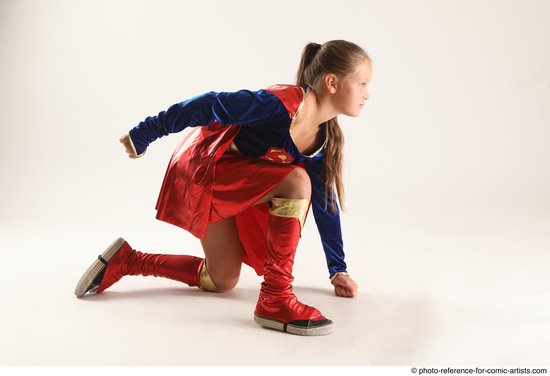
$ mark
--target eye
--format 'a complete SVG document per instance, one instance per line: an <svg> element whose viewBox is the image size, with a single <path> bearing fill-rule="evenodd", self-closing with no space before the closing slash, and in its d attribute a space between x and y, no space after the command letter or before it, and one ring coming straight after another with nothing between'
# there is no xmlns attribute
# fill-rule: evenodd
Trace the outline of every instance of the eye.
<svg viewBox="0 0 550 376"><path fill-rule="evenodd" d="M367 85L367 83L366 82L362 82L361 85L361 87L366 87Z"/></svg>

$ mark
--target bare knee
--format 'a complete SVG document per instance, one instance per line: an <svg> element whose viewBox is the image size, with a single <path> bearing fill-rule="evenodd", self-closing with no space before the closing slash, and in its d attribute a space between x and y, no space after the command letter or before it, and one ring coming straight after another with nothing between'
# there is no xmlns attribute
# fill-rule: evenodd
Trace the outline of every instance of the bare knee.
<svg viewBox="0 0 550 376"><path fill-rule="evenodd" d="M277 187L276 190L275 195L283 197L290 198L309 199L311 194L311 184L310 179L306 171L302 168L294 168Z"/></svg>
<svg viewBox="0 0 550 376"><path fill-rule="evenodd" d="M239 280L240 274L240 264L238 267L228 268L218 268L211 271L209 270L209 277L214 285L215 287L211 291L220 292L226 292L232 290L237 284ZM210 269L209 265L208 269Z"/></svg>
<svg viewBox="0 0 550 376"><path fill-rule="evenodd" d="M216 292L223 293L223 292L227 292L235 288L239 280L239 279L238 275L237 277L221 279L217 280L218 281L213 280L215 284L217 289Z"/></svg>
<svg viewBox="0 0 550 376"><path fill-rule="evenodd" d="M206 258L205 269L208 276L204 279L209 279L211 283L204 283L210 287L206 290L222 292L228 291L234 288L238 282L240 274L242 263L243 248L238 235L236 224L234 218L229 218L220 222L209 225L206 236L201 242Z"/></svg>

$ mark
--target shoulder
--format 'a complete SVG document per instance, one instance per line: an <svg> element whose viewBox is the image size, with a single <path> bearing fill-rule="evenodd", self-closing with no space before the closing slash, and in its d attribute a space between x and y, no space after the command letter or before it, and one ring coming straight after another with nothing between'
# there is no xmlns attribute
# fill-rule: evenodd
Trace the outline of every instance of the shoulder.
<svg viewBox="0 0 550 376"><path fill-rule="evenodd" d="M270 93L277 97L282 103L288 112L289 116L293 118L298 110L304 98L304 90L298 86L292 85L276 84L268 87L264 90Z"/></svg>

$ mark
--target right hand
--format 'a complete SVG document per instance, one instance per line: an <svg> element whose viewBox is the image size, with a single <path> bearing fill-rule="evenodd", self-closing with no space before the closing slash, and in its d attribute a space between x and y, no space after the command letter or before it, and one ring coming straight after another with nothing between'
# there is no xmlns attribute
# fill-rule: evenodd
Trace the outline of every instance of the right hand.
<svg viewBox="0 0 550 376"><path fill-rule="evenodd" d="M132 143L129 134L127 134L120 137L119 142L120 142L124 145L125 149L125 150L128 154L129 158L134 159L141 157L144 153L143 154L138 156L135 151L132 145Z"/></svg>
<svg viewBox="0 0 550 376"><path fill-rule="evenodd" d="M338 274L332 282L334 289L336 295L342 297L348 297L352 298L356 296L358 287L356 283L348 275Z"/></svg>

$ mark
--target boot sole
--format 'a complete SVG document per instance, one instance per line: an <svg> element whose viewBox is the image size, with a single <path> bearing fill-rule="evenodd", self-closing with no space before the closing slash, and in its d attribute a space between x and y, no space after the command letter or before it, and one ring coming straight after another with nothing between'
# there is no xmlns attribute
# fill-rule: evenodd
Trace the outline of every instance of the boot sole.
<svg viewBox="0 0 550 376"><path fill-rule="evenodd" d="M276 320L261 317L254 315L254 321L261 326L264 327L281 331L292 334L306 336L315 336L326 335L332 332L333 328L333 323L321 326L315 327L306 328L298 326L293 325L290 323L286 323Z"/></svg>
<svg viewBox="0 0 550 376"><path fill-rule="evenodd" d="M106 268L106 265L97 258L90 266L82 276L79 281L75 289L74 294L79 298L95 287L93 284L94 279ZM126 241L122 238L118 238L107 248L101 256L101 258L108 262L116 253L122 246Z"/></svg>

